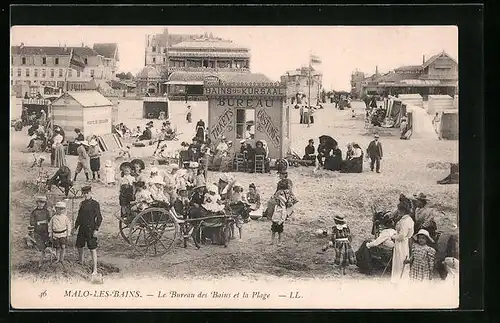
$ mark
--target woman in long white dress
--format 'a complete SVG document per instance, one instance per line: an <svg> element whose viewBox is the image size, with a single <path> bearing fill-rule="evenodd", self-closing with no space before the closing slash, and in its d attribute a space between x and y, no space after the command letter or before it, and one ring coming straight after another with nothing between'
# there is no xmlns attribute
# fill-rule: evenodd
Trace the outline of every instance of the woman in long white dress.
<svg viewBox="0 0 500 323"><path fill-rule="evenodd" d="M53 167L55 167L59 168L67 165L64 146L62 143L64 138L61 134L60 128L56 128L54 131L55 135L53 138L53 143L52 147L54 152L54 162Z"/></svg>
<svg viewBox="0 0 500 323"><path fill-rule="evenodd" d="M409 277L409 265L405 265L404 261L410 258L410 252L409 239L414 235L414 222L410 216L408 211L404 205L400 203L398 206L398 211L400 218L396 225L396 235L393 236L394 244L392 262L391 282L396 283Z"/></svg>

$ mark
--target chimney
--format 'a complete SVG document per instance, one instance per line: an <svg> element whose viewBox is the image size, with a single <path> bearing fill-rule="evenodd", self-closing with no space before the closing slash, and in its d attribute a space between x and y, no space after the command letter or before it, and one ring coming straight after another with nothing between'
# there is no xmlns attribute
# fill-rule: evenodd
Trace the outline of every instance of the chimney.
<svg viewBox="0 0 500 323"><path fill-rule="evenodd" d="M423 64L425 64L425 55L423 55L422 65Z"/></svg>
<svg viewBox="0 0 500 323"><path fill-rule="evenodd" d="M376 70L375 73L376 75L379 74L378 70L378 66L376 66Z"/></svg>
<svg viewBox="0 0 500 323"><path fill-rule="evenodd" d="M84 42L82 42L81 45L81 47L84 47Z"/></svg>

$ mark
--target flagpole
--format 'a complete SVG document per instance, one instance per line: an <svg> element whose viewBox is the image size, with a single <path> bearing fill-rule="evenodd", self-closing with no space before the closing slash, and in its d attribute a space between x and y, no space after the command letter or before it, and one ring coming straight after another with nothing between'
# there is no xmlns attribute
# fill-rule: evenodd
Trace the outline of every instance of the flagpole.
<svg viewBox="0 0 500 323"><path fill-rule="evenodd" d="M311 65L312 54L310 50L309 55L309 59L308 78L308 95L307 99L308 105L308 111L307 120L308 128L310 125L310 115L309 110L311 107L310 94L311 96L311 75L312 63Z"/></svg>
<svg viewBox="0 0 500 323"><path fill-rule="evenodd" d="M67 92L68 90L68 85L67 78L69 69L70 69L72 57L73 55L73 49L71 49L68 65L65 72L64 85L64 92Z"/></svg>

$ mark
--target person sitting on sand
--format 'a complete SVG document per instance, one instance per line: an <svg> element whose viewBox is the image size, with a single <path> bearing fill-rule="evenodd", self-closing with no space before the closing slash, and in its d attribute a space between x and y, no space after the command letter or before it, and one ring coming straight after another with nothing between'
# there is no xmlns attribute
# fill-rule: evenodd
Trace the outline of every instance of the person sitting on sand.
<svg viewBox="0 0 500 323"><path fill-rule="evenodd" d="M259 210L261 207L261 198L259 193L256 188L256 185L252 182L249 186L248 193L247 191L246 198L247 201L250 205L250 210L253 211Z"/></svg>
<svg viewBox="0 0 500 323"><path fill-rule="evenodd" d="M314 141L313 139L309 139L308 144L305 148L304 151L305 153L303 157L303 160L309 160L313 162L312 165L315 166L316 158L315 152Z"/></svg>

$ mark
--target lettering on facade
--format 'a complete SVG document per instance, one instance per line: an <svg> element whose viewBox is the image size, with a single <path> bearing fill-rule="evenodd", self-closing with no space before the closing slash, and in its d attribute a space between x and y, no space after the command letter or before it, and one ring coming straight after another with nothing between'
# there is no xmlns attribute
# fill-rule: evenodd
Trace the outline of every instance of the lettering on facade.
<svg viewBox="0 0 500 323"><path fill-rule="evenodd" d="M278 128L273 125L272 119L267 113L264 109L260 109L257 113L256 127L256 131L265 133L268 137L273 145L278 148L280 146L281 142L280 132Z"/></svg>
<svg viewBox="0 0 500 323"><path fill-rule="evenodd" d="M90 125L97 124L101 124L108 123L109 121L109 119L103 119L99 120L93 120L87 121L87 124Z"/></svg>
<svg viewBox="0 0 500 323"><path fill-rule="evenodd" d="M257 99L228 99L221 98L217 99L217 106L222 107L226 106L230 107L234 107L255 108L266 107L270 108L273 107L273 100Z"/></svg>
<svg viewBox="0 0 500 323"><path fill-rule="evenodd" d="M220 87L204 87L204 94L206 95L237 96L285 96L286 92L284 88L259 88L247 87L243 88L239 87L226 87L228 88Z"/></svg>
<svg viewBox="0 0 500 323"><path fill-rule="evenodd" d="M233 122L234 113L232 109L226 109L223 114L220 115L217 121L210 131L213 140L215 141L219 139L226 131L229 132L233 130Z"/></svg>

